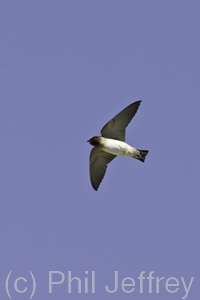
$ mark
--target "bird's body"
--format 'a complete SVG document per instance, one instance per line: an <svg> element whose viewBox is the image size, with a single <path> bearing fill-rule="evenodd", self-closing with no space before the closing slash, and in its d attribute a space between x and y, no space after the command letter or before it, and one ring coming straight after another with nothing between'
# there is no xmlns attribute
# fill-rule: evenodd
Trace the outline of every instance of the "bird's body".
<svg viewBox="0 0 200 300"><path fill-rule="evenodd" d="M105 152L118 156L126 156L138 158L137 157L139 151L135 148L131 146L125 142L113 139L106 138L102 137L99 137L99 145L96 146L96 147Z"/></svg>
<svg viewBox="0 0 200 300"><path fill-rule="evenodd" d="M90 175L91 183L94 189L97 190L106 172L107 164L113 160L117 156L126 156L135 158L143 162L145 161L145 158L148 152L147 150L140 150L135 148L131 146L125 142L125 130L127 126L137 111L141 101L138 101L133 103L124 109L108 122L104 126L101 131L102 136L94 136L87 141L94 147L91 151L90 156Z"/></svg>

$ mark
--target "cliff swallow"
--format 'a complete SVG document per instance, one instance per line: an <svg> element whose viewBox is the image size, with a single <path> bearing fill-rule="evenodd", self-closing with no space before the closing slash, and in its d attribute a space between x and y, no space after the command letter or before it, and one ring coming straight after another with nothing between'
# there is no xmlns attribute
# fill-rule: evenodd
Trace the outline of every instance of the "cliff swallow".
<svg viewBox="0 0 200 300"><path fill-rule="evenodd" d="M90 154L90 178L93 189L97 191L100 184L105 174L108 164L118 155L123 156L127 156L138 159L143 162L145 161L145 158L149 150L140 150L135 148L131 146L125 142L125 130L128 125L136 113L141 102L142 101L136 101L128 106L119 113L113 118L105 124L101 131L102 136L95 136L91 138L87 141L93 146L94 146Z"/></svg>

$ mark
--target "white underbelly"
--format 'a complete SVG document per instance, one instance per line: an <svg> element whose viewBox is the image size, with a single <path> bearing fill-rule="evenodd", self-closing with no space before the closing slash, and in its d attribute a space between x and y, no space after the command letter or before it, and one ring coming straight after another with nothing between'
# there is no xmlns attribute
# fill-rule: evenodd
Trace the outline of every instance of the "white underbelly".
<svg viewBox="0 0 200 300"><path fill-rule="evenodd" d="M105 145L102 150L109 153L116 155L125 156L132 156L134 148L124 142L116 140L110 139L106 139L106 141Z"/></svg>

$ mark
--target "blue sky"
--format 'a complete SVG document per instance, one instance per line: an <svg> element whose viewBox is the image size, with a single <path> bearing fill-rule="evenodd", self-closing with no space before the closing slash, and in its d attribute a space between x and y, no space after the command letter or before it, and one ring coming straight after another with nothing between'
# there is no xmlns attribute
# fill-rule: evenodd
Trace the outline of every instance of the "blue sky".
<svg viewBox="0 0 200 300"><path fill-rule="evenodd" d="M0 293L2 299L8 298L4 285L8 274L12 272L7 282L12 299L29 299L32 291L31 271L36 280L36 290L32 299L181 299L197 299L199 292L199 250L199 219L200 169L199 148L200 74L199 1L97 1L1 1L0 8L0 83L0 133L1 138L0 157L0 196L1 200L0 221L1 256ZM104 124L126 106L137 100L142 100L139 110L127 129L127 142L137 148L150 150L145 163L118 156L108 167L106 175L97 193L91 188L89 177L89 154L92 147L86 142L92 135L98 135ZM72 294L68 289L68 270L73 277L79 277L82 285L81 294L77 293L77 280L72 282ZM125 283L135 282L135 290L129 293L122 291L121 283L125 277L131 277ZM118 270L119 288L115 293L107 293L105 286L114 289L114 272ZM65 276L63 283L52 285L52 293L49 292L49 271L60 271L53 275L53 280L59 282ZM141 294L139 276L144 271L144 290ZM156 277L165 277L160 283L160 291L156 294ZM91 292L92 271L95 271L95 293ZM147 278L153 270L152 293L149 292L149 282ZM193 278L187 297L181 277L185 279L186 287ZM89 279L89 293L84 292L85 277ZM15 290L22 291L26 286L28 291L21 293ZM124 288L130 291L133 286Z"/></svg>

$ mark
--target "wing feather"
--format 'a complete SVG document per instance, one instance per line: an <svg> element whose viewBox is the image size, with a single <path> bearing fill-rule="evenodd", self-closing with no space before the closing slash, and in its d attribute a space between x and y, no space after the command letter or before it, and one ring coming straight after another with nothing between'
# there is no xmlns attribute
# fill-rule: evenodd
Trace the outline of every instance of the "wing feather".
<svg viewBox="0 0 200 300"><path fill-rule="evenodd" d="M101 150L94 147L91 151L90 156L90 177L91 183L93 188L97 191L100 184L105 174L107 167L108 163L110 163L116 156L112 154L107 153Z"/></svg>
<svg viewBox="0 0 200 300"><path fill-rule="evenodd" d="M136 101L128 106L119 113L113 118L105 124L101 131L102 136L106 138L110 138L122 141L125 141L125 130L128 125L136 113L138 109L141 102L142 101Z"/></svg>

